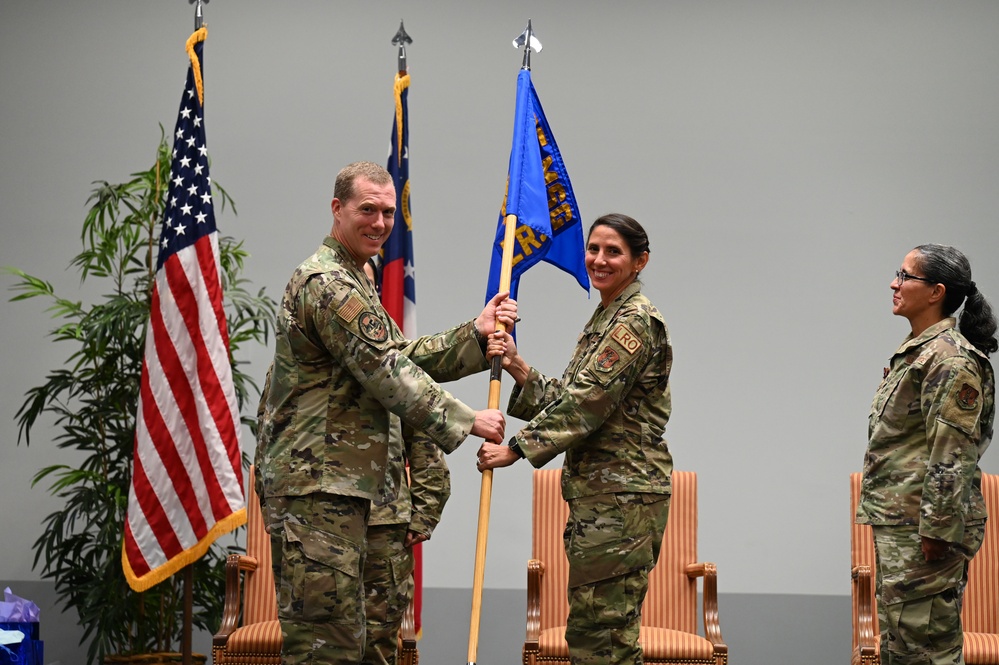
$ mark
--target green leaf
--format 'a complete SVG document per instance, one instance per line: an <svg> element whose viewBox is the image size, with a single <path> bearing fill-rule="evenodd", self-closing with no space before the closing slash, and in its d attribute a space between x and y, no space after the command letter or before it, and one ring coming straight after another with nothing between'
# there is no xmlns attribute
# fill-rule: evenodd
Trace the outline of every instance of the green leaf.
<svg viewBox="0 0 999 665"><path fill-rule="evenodd" d="M80 234L82 249L69 263L83 281L96 285L101 295L88 302L58 295L50 282L12 266L0 270L15 277L10 301L44 298L54 325L44 333L63 350L40 384L28 389L17 413L18 443L32 444L32 433L49 440L34 443L72 452L63 463L46 466L35 473L31 486L42 485L62 502L58 510L45 517L33 546L35 567L44 579L53 581L59 603L77 612L87 645L87 663L100 663L105 654L179 649L183 615L179 581L174 577L140 594L130 590L120 565L123 530L131 479L136 415L160 221L165 207L171 154L162 129L152 166L132 174L126 183L94 182ZM261 289L253 296L241 272L249 256L239 240L220 237L220 266L233 369L233 383L240 409L256 385L235 355L249 342L266 344L273 330L277 304ZM220 624L224 590L225 551L216 543L194 566L194 627L215 631ZM217 212L236 208L227 191L216 181L212 183ZM243 422L252 421L250 415L240 415Z"/></svg>

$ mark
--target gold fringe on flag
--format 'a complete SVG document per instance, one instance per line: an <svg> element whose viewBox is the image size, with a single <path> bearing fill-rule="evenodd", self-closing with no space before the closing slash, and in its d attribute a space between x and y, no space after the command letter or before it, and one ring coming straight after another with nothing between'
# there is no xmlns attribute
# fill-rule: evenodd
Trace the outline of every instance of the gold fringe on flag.
<svg viewBox="0 0 999 665"><path fill-rule="evenodd" d="M401 74L397 73L394 86L396 116L397 138L397 147L396 151L397 157L397 163L400 167L403 156L402 153L403 137L402 116L403 113L401 96L403 91L409 87L411 77L407 74Z"/></svg>
<svg viewBox="0 0 999 665"><path fill-rule="evenodd" d="M203 106L204 102L203 95L203 82L199 59L196 56L194 48L197 43L205 41L207 37L207 26L203 26L191 35L186 43L186 51L190 59L195 83L199 98L199 103Z"/></svg>

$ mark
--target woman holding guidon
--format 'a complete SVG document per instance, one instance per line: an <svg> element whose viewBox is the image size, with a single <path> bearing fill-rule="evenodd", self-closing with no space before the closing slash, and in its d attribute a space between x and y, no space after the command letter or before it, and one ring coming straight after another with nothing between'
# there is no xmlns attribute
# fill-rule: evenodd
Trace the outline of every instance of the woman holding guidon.
<svg viewBox="0 0 999 665"><path fill-rule="evenodd" d="M641 224L626 215L612 214L598 218L589 229L585 262L592 285L600 292L601 303L584 329L561 380L543 376L520 356L510 336L500 332L491 336L487 355L503 355L503 367L516 381L507 414L529 421L505 446L486 442L479 450L479 470L508 466L523 456L537 468L565 452L562 488L570 509L564 542L569 563L569 611L566 638L573 663L642 663L638 640L641 608L648 586L648 576L658 558L670 504L672 460L663 435L672 408L668 380L673 357L668 332L659 310L642 294L639 276L649 260L649 240Z"/></svg>

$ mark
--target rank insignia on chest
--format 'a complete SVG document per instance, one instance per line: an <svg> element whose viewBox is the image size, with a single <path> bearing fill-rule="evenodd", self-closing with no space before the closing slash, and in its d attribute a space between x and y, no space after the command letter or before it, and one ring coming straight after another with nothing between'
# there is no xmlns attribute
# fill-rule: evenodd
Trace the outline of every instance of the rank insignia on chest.
<svg viewBox="0 0 999 665"><path fill-rule="evenodd" d="M625 324L619 324L612 333L611 338L622 346L622 347L629 355L633 354L642 347L642 342Z"/></svg>
<svg viewBox="0 0 999 665"><path fill-rule="evenodd" d="M612 369L620 360L620 355L615 350L608 346L601 352L596 361L596 365L598 369L605 371Z"/></svg>
<svg viewBox="0 0 999 665"><path fill-rule="evenodd" d="M371 312L365 311L360 317L358 323L360 331L367 339L376 342L382 342L387 339L388 333L383 321L378 316Z"/></svg>
<svg viewBox="0 0 999 665"><path fill-rule="evenodd" d="M957 399L959 406L964 409L975 409L980 391L964 382L958 394Z"/></svg>

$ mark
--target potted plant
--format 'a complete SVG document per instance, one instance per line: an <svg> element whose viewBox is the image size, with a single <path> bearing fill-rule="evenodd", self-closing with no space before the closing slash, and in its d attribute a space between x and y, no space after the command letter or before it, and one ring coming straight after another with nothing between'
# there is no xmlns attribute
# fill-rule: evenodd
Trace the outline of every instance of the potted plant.
<svg viewBox="0 0 999 665"><path fill-rule="evenodd" d="M59 601L78 612L90 665L120 655L178 651L183 625L182 582L177 575L141 593L133 592L125 580L120 556L131 476L136 412L159 229L165 206L171 154L162 134L153 166L121 184L95 183L82 229L83 251L70 261L83 282L100 286L100 296L88 303L58 296L49 282L12 267L5 270L17 276L12 301L40 297L51 302L49 309L57 323L49 334L53 341L70 346L69 359L50 370L43 383L29 390L17 414L20 441L30 444L30 436L40 417L54 421L56 447L73 452L68 463L50 465L36 472L32 484L47 481L51 492L66 503L44 519L42 535L33 543L35 568L41 565L42 578L53 580ZM240 243L229 237L219 237L219 252L236 396L241 414L250 389L258 389L235 356L247 342L266 343L274 323L275 303L261 290L253 295L241 274L247 254ZM194 566L192 625L211 632L220 625L224 596L224 549L216 542ZM213 186L217 211L234 205L217 182Z"/></svg>

